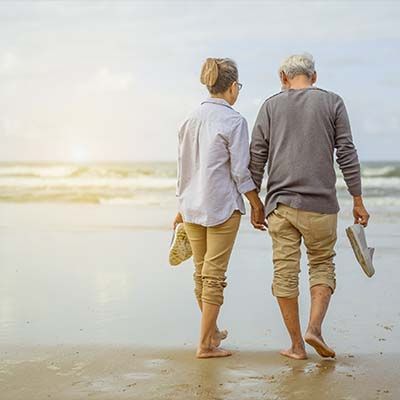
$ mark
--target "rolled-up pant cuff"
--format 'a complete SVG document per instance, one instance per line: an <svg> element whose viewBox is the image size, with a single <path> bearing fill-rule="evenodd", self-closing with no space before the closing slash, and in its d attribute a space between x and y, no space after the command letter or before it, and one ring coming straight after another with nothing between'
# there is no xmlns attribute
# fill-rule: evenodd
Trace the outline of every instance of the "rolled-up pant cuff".
<svg viewBox="0 0 400 400"><path fill-rule="evenodd" d="M202 301L202 291L200 290L195 289L194 291L196 299L198 300L196 301Z"/></svg>
<svg viewBox="0 0 400 400"><path fill-rule="evenodd" d="M222 306L224 300L222 295L221 297L216 297L210 298L206 297L202 297L202 303L213 304L213 305Z"/></svg>
<svg viewBox="0 0 400 400"><path fill-rule="evenodd" d="M320 279L317 279L310 281L310 285L309 283L310 289L315 286L320 285L325 286L330 288L332 292L333 295L334 293L336 288L336 284L335 280Z"/></svg>
<svg viewBox="0 0 400 400"><path fill-rule="evenodd" d="M224 300L224 296L223 295L224 289L227 285L226 281L221 280L206 278L203 277L203 281L202 301L209 304L222 305Z"/></svg>
<svg viewBox="0 0 400 400"><path fill-rule="evenodd" d="M293 289L281 287L278 285L274 285L274 283L271 287L272 291L272 293L275 297L290 298L295 298L299 296L299 289L297 288L293 288Z"/></svg>

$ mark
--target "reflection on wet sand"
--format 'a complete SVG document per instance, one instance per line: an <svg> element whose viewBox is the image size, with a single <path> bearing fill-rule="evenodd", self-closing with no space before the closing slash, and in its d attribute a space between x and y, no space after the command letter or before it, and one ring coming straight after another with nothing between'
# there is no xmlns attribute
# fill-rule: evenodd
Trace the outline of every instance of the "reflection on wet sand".
<svg viewBox="0 0 400 400"><path fill-rule="evenodd" d="M183 400L191 399L216 400L256 399L261 400L310 400L334 399L375 400L398 399L400 395L398 384L398 355L383 356L379 359L374 355L340 357L336 360L322 360L315 356L305 361L288 360L272 352L236 352L232 357L215 360L196 360L192 350L138 349L130 347L78 346L24 347L1 348L0 381L2 388L2 400L12 400L26 398L37 400L50 397L60 400L88 398L103 399L162 400L166 399Z"/></svg>
<svg viewBox="0 0 400 400"><path fill-rule="evenodd" d="M322 398L328 394L330 385L334 377L333 373L337 372L337 364L341 363L336 360L322 360L320 361L302 361L303 365L292 363L282 370L278 376L276 389L275 389L278 399L285 398L291 396L295 398Z"/></svg>

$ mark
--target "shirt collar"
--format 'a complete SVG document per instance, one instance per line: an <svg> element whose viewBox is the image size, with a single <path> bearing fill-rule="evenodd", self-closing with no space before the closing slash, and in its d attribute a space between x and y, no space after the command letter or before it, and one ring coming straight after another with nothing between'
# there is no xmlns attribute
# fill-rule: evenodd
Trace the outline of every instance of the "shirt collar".
<svg viewBox="0 0 400 400"><path fill-rule="evenodd" d="M231 108L232 108L230 104L225 100L220 98L217 98L209 97L200 104L209 103L216 104L224 106Z"/></svg>

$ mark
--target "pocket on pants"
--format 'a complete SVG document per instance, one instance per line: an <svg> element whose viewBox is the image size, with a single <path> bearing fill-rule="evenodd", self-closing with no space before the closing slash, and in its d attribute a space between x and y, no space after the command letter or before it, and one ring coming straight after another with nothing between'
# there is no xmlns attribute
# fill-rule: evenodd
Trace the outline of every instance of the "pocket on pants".
<svg viewBox="0 0 400 400"><path fill-rule="evenodd" d="M312 215L310 218L310 231L311 237L315 240L320 240L332 237L336 235L337 225L337 214L321 214L319 215Z"/></svg>
<svg viewBox="0 0 400 400"><path fill-rule="evenodd" d="M276 217L275 210L268 215L266 219L267 221L268 229L269 233L272 232L273 228L274 228L274 224Z"/></svg>
<svg viewBox="0 0 400 400"><path fill-rule="evenodd" d="M268 229L269 233L272 233L277 232L281 229L282 225L285 221L285 216L282 212L282 209L275 208L268 216L267 219Z"/></svg>

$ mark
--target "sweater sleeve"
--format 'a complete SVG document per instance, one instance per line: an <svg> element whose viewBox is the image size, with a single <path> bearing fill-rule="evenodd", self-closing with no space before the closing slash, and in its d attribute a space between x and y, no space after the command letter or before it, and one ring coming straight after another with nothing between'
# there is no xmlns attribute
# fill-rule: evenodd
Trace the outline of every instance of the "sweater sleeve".
<svg viewBox="0 0 400 400"><path fill-rule="evenodd" d="M270 128L269 117L267 111L267 105L265 102L260 109L253 128L250 149L250 162L249 167L253 180L257 187L260 192L266 164L268 160L269 144L269 132Z"/></svg>
<svg viewBox="0 0 400 400"><path fill-rule="evenodd" d="M353 196L361 195L362 192L361 187L361 178L360 165L356 149L353 141L350 124L345 105L342 99L338 95L335 105L335 138L336 160L343 174L349 193Z"/></svg>

